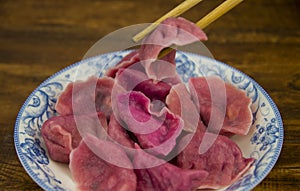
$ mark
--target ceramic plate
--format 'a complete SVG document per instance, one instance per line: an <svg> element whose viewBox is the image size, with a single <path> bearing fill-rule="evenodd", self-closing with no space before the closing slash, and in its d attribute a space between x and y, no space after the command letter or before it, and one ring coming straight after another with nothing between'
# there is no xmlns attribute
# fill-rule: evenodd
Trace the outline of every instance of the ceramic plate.
<svg viewBox="0 0 300 191"><path fill-rule="evenodd" d="M67 84L75 80L84 80L93 75L102 76L107 69L120 61L128 52L122 51L97 56L81 61L70 66L55 74L45 81L27 98L18 115L15 126L14 135L15 147L19 158L26 171L36 183L46 191L59 190L75 190L75 186L72 180L70 172L67 165L52 161L47 153L44 142L41 136L40 129L43 123L56 113L54 107L58 96L63 91ZM225 64L212 59L194 54L181 52L177 52L176 58L177 70L184 82L187 82L188 78L194 76L218 76L240 89L246 91L248 96L252 99L252 110L254 121L250 133L246 136L235 136L232 138L240 147L245 157L254 157L256 161L252 168L240 179L233 184L223 190L250 190L260 183L272 169L279 156L282 147L284 130L280 114L276 106L270 97L260 85L243 73Z"/></svg>

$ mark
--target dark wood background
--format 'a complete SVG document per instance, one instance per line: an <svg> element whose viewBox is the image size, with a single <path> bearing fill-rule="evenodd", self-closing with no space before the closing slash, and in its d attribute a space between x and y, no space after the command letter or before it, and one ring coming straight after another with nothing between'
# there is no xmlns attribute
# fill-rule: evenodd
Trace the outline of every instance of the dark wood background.
<svg viewBox="0 0 300 191"><path fill-rule="evenodd" d="M14 148L13 137L14 124L18 112L28 95L42 82L48 77L65 67L81 59L87 50L98 40L105 35L113 31L129 25L153 21L182 1L180 0L97 0L76 1L66 0L62 1L46 0L0 0L0 124L1 143L0 162L0 190L41 190L37 184L28 176L19 161ZM273 170L254 190L298 190L300 185L300 78L300 0L246 0L242 4L205 29L209 38L205 43L216 59L225 62L249 75L262 85L276 103L282 115L285 134L284 143L280 157ZM221 2L220 0L205 0L182 16L190 20L196 21Z"/></svg>

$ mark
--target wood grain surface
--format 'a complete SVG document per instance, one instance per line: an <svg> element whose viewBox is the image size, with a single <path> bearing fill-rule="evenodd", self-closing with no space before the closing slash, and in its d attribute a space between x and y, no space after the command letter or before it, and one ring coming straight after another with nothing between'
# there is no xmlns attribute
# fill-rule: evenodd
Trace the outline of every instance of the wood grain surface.
<svg viewBox="0 0 300 191"><path fill-rule="evenodd" d="M180 3L180 0L88 0L84 1L74 0L55 1L47 0L0 0L0 133L1 137L0 168L0 190L7 191L25 190L32 191L41 189L27 174L18 159L14 146L13 134L16 117L24 101L36 87L54 73L81 59L87 50L104 35L126 26L153 21ZM244 0L246 1L205 29L209 39L205 44L217 60L223 61L247 74L258 82L269 94L280 110L284 124L284 143L280 157L272 171L254 190L300 190L300 53L300 0ZM195 22L222 1L218 0L205 0L182 16Z"/></svg>

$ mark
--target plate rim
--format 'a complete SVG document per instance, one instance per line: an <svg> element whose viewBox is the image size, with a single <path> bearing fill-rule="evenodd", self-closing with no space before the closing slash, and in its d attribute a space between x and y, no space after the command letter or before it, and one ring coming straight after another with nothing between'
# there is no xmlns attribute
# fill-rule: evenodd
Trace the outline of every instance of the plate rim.
<svg viewBox="0 0 300 191"><path fill-rule="evenodd" d="M181 51L176 51L182 54L200 57L206 60L215 62L217 64L227 68L244 76L252 82L259 91L263 94L270 105L274 113L274 115L278 123L279 134L277 146L274 152L274 155L265 170L252 182L245 188L242 190L250 190L252 189L264 180L274 167L280 156L284 140L284 129L282 117L278 108L276 104L266 90L251 77L242 71L231 66L219 60L194 53ZM130 52L134 50L122 50L120 51L110 52L83 59L73 63L62 69L56 72L47 78L34 89L27 97L25 101L22 105L19 111L15 121L14 130L14 146L19 160L26 172L36 184L45 190L49 191L54 190L44 183L44 182L37 178L35 174L30 167L27 162L25 162L23 154L21 151L19 139L19 130L21 117L25 110L28 103L40 88L59 75L69 70L89 61L93 60L98 59L103 56L113 54L123 54Z"/></svg>

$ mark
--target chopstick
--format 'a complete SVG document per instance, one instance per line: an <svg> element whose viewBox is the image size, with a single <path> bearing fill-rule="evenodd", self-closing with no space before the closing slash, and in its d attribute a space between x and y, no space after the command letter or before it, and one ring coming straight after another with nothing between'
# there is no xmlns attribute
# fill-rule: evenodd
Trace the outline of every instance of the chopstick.
<svg viewBox="0 0 300 191"><path fill-rule="evenodd" d="M182 14L197 4L203 0L186 0L180 4L176 7L164 15L149 26L139 33L132 38L134 42L137 42L143 38L148 34L154 30L157 26L160 23L167 18L172 17L176 17Z"/></svg>
<svg viewBox="0 0 300 191"><path fill-rule="evenodd" d="M196 24L199 28L203 29L216 20L228 12L233 8L243 1L244 0L227 0L221 4L196 23Z"/></svg>
<svg viewBox="0 0 300 191"><path fill-rule="evenodd" d="M202 29L206 28L207 26L228 12L233 8L243 1L244 0L227 0L221 4L209 13L196 23L197 26ZM175 48L173 47L169 47L164 49L160 52L160 53L158 57L159 59L163 57L173 50Z"/></svg>

